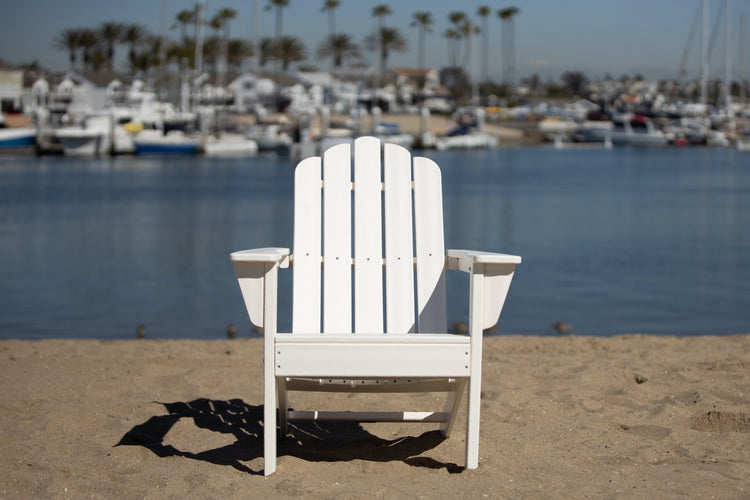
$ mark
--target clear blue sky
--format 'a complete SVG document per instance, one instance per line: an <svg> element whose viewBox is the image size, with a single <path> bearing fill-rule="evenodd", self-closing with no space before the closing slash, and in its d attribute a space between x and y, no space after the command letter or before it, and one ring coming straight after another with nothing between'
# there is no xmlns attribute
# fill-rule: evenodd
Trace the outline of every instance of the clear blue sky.
<svg viewBox="0 0 750 500"><path fill-rule="evenodd" d="M478 25L477 7L486 4L494 11L513 5L521 10L515 19L517 74L521 78L537 72L545 79L556 79L565 70L581 70L591 78L640 73L648 78L676 77L700 0L520 0L516 2L491 0L406 0L394 1L372 0L342 0L336 11L336 31L351 34L359 42L373 29L375 21L370 12L376 4L388 4L393 12L385 21L388 26L398 28L409 40L410 52L391 56L389 65L417 67L417 29L409 26L413 12L424 10L432 12L436 23L427 38L426 58L428 66L444 66L447 62L447 43L442 34L448 26L448 13L457 10L466 12ZM2 0L0 11L0 58L15 63L37 61L54 70L68 69L67 53L53 47L53 40L63 29L88 27L95 28L105 21L143 24L157 35L161 30L161 0ZM328 16L320 10L324 0L290 0L290 5L284 9L283 33L301 38L311 53L328 32ZM207 0L207 10L209 17L222 7L234 8L239 14L230 24L231 36L252 38L253 20L253 0ZM500 20L494 13L490 20L490 75L500 78ZM723 25L717 36L712 62L712 75L723 76L724 40ZM732 0L734 45L738 46L741 14L750 11L749 0ZM166 0L166 29L173 24L177 12L195 5L195 0ZM699 34L695 35L687 67L689 76L697 77L699 66ZM261 35L272 36L274 29L274 11L261 9ZM714 25L723 0L710 0L710 28ZM473 43L473 70L478 73L481 41L477 36ZM328 62L311 59L311 63L326 69ZM738 61L735 53L734 74L738 75ZM118 60L127 50L120 46ZM179 32L172 30L167 33L175 38ZM269 0L258 0L264 7ZM744 63L746 76L750 64ZM750 57L750 48L744 55Z"/></svg>

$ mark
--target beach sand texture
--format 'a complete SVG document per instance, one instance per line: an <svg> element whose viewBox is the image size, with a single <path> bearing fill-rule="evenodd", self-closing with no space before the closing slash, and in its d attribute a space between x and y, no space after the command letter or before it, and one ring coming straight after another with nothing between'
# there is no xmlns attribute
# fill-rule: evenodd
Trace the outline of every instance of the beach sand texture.
<svg viewBox="0 0 750 500"><path fill-rule="evenodd" d="M292 426L290 436L281 443L277 473L267 478L262 476L262 340L252 339L218 341L160 340L97 341L87 340L0 341L0 446L0 496L7 498L424 498L750 498L750 335L690 338L631 335L610 338L566 337L489 337L485 341L479 469L463 471L464 419L450 439L442 440L434 424L352 424ZM389 396L388 406L413 410L441 409L442 396ZM329 395L291 394L291 403L297 409L323 409L321 401L332 402ZM363 397L342 395L333 409L357 409L363 402Z"/></svg>

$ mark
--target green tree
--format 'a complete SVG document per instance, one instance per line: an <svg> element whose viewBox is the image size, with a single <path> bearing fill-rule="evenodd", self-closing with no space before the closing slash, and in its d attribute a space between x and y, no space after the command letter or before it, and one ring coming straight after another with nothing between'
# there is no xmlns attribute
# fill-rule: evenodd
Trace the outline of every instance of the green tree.
<svg viewBox="0 0 750 500"><path fill-rule="evenodd" d="M389 15L393 13L389 6L386 4L380 4L373 7L372 12L372 16L377 19L378 29L384 27L384 18Z"/></svg>
<svg viewBox="0 0 750 500"><path fill-rule="evenodd" d="M503 77L504 83L511 85L515 85L515 38L514 17L521 11L515 7L510 7L499 10L497 14L501 21L502 30L501 31L501 47L503 62Z"/></svg>
<svg viewBox="0 0 750 500"><path fill-rule="evenodd" d="M467 17L465 12L457 11L453 11L449 13L448 18L452 26L446 33L449 45L449 58L451 67L456 67L459 63L459 57L461 45L461 41L463 37L463 33L462 26Z"/></svg>
<svg viewBox="0 0 750 500"><path fill-rule="evenodd" d="M344 59L350 58L357 59L361 58L361 54L359 45L353 41L349 34L330 34L326 40L319 45L316 52L317 57L321 59L331 57L333 62L333 68L339 68Z"/></svg>
<svg viewBox="0 0 750 500"><path fill-rule="evenodd" d="M197 7L191 10L187 9L181 10L176 16L176 23L171 27L174 28L179 26L181 33L181 38L183 42L188 39L187 27L195 23L197 12Z"/></svg>
<svg viewBox="0 0 750 500"><path fill-rule="evenodd" d="M252 45L247 41L240 39L233 39L228 41L227 50L228 65L238 71L241 68L242 64L247 58L252 57L254 53Z"/></svg>
<svg viewBox="0 0 750 500"><path fill-rule="evenodd" d="M119 42L123 31L123 24L115 22L105 22L100 25L99 34L105 45L106 49L106 60L107 68L111 71L113 68L113 63L115 54L114 52L115 44Z"/></svg>
<svg viewBox="0 0 750 500"><path fill-rule="evenodd" d="M75 29L66 29L55 38L53 44L56 48L68 51L70 66L70 70L75 70L78 49L80 48L80 34L81 30Z"/></svg>
<svg viewBox="0 0 750 500"><path fill-rule="evenodd" d="M269 5L265 8L269 9L275 6L276 15L275 39L279 40L281 36L282 32L283 9L289 5L289 0L269 0Z"/></svg>
<svg viewBox="0 0 750 500"><path fill-rule="evenodd" d="M340 0L325 0L322 8L321 9L322 12L328 12L329 21L329 36L335 35L335 10L340 4Z"/></svg>
<svg viewBox="0 0 750 500"><path fill-rule="evenodd" d="M148 35L147 30L142 25L136 24L129 24L125 26L123 34L123 41L127 43L129 47L128 54L128 59L131 71L135 71L136 67L137 49L138 45L144 41Z"/></svg>
<svg viewBox="0 0 750 500"><path fill-rule="evenodd" d="M427 11L419 11L413 13L410 26L416 26L418 29L419 43L418 52L418 65L419 69L424 69L425 63L424 64L425 54L425 34L432 32L431 26L433 25L434 21L431 12Z"/></svg>
<svg viewBox="0 0 750 500"><path fill-rule="evenodd" d="M446 39L447 43L447 49L450 67L457 67L457 45L461 37L461 36L457 30L451 28L447 28L443 33L443 35Z"/></svg>
<svg viewBox="0 0 750 500"><path fill-rule="evenodd" d="M380 62L380 68L387 68L387 59L392 51L400 52L404 52L408 50L408 44L406 38L395 28L383 27L378 31L378 36L370 35L367 37L366 42L369 46L375 46L379 48Z"/></svg>
<svg viewBox="0 0 750 500"><path fill-rule="evenodd" d="M230 36L229 23L230 20L235 18L237 14L236 10L229 8L222 8L215 15L211 20L210 23L211 26L223 31L223 36L225 40L229 40Z"/></svg>
<svg viewBox="0 0 750 500"><path fill-rule="evenodd" d="M371 10L372 16L376 18L376 29L373 35L371 35L374 42L371 46L374 54L375 55L382 52L380 44L381 34L382 29L384 26L384 21L385 17L393 13L389 6L386 4L378 4ZM382 55L380 58L380 64L378 74L378 80L379 80L384 70Z"/></svg>
<svg viewBox="0 0 750 500"><path fill-rule="evenodd" d="M572 95L583 95L585 88L588 84L588 79L581 71L567 71L561 75L561 80Z"/></svg>
<svg viewBox="0 0 750 500"><path fill-rule="evenodd" d="M482 63L480 75L480 80L483 82L487 81L488 75L488 52L489 34L488 19L492 12L491 7L483 5L478 7L477 14L481 19L482 26L481 30L482 34L482 51L481 55L482 59Z"/></svg>
<svg viewBox="0 0 750 500"><path fill-rule="evenodd" d="M93 53L96 46L99 41L99 36L93 29L85 28L81 30L80 29L79 42L83 52L83 63L84 69L92 69L93 65Z"/></svg>
<svg viewBox="0 0 750 500"><path fill-rule="evenodd" d="M289 63L303 61L307 58L307 51L305 45L299 38L291 36L284 36L274 42L274 55L282 62L282 71L287 71Z"/></svg>
<svg viewBox="0 0 750 500"><path fill-rule="evenodd" d="M267 62L276 58L275 50L275 46L274 39L266 37L263 37L260 42L259 53L259 64L262 69Z"/></svg>
<svg viewBox="0 0 750 500"><path fill-rule="evenodd" d="M472 36L479 33L479 29L470 19L465 19L460 28L461 35L465 39L464 46L464 65L466 68L466 73L470 80L471 78L471 74Z"/></svg>
<svg viewBox="0 0 750 500"><path fill-rule="evenodd" d="M224 85L224 73L228 59L228 46L230 34L229 25L229 21L237 16L236 10L229 8L222 8L210 21L211 26L223 31L219 44L219 59L221 62L220 75L218 83L219 87Z"/></svg>

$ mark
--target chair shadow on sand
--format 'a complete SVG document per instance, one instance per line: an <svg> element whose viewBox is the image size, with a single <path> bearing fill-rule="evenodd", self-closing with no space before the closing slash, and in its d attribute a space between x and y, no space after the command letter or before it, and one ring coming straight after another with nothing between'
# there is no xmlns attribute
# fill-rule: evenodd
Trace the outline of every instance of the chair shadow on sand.
<svg viewBox="0 0 750 500"><path fill-rule="evenodd" d="M142 446L160 457L180 456L226 466L252 474L262 474L263 470L254 470L241 463L263 456L263 405L252 406L237 398L227 401L198 399L188 402L160 403L168 410L168 415L157 415L134 427L123 436L116 446ZM361 425L351 422L331 423L302 422L289 425L287 437L279 442L279 456L293 456L307 461L322 462L350 461L357 459L379 462L401 461L411 466L435 469L445 468L450 473L462 472L463 468L454 463L445 463L419 455L439 445L445 439L438 430L426 432L416 437L403 437L392 440L382 439L366 431ZM233 435L236 439L232 444L196 453L184 451L164 442L166 435L179 420L184 418L192 418L196 426L214 432Z"/></svg>

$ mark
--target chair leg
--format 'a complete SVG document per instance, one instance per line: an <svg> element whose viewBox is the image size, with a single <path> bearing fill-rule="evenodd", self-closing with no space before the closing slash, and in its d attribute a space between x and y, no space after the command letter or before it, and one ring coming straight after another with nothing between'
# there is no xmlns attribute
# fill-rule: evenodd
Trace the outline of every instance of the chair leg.
<svg viewBox="0 0 750 500"><path fill-rule="evenodd" d="M466 469L476 469L478 465L479 436L481 392L481 375L479 376L472 376L469 381L467 412L466 445Z"/></svg>
<svg viewBox="0 0 750 500"><path fill-rule="evenodd" d="M279 418L280 436L281 440L285 438L287 433L288 413L288 396L286 384L286 379L283 377L277 377L276 382L278 401Z"/></svg>
<svg viewBox="0 0 750 500"><path fill-rule="evenodd" d="M264 427L264 475L267 476L273 473L276 468L277 442L276 423L276 381L274 375L268 376L264 376L264 419L263 423Z"/></svg>
<svg viewBox="0 0 750 500"><path fill-rule="evenodd" d="M446 422L442 423L440 428L441 432L444 437L449 437L453 429L460 404L467 383L466 379L460 379L456 381L456 390L449 392L444 411L448 414L448 419Z"/></svg>

